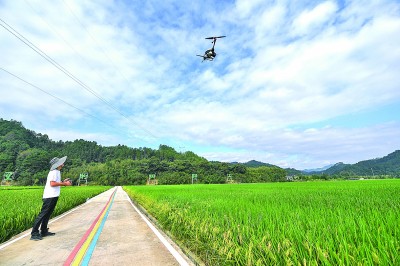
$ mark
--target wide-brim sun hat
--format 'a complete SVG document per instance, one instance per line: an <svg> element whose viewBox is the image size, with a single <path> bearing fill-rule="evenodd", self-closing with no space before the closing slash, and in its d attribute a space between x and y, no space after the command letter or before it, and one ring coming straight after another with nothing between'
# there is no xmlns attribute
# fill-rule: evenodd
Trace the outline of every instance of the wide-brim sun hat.
<svg viewBox="0 0 400 266"><path fill-rule="evenodd" d="M67 156L65 156L61 158L55 157L50 161L51 168L50 169L50 170L54 170L65 162L67 158Z"/></svg>

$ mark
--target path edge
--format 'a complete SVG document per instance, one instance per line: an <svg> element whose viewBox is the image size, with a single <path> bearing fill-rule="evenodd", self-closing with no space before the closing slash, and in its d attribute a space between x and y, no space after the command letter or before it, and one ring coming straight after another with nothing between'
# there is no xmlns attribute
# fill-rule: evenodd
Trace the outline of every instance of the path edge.
<svg viewBox="0 0 400 266"><path fill-rule="evenodd" d="M148 213L146 209L141 206L138 202L131 198L125 190L124 191L130 201L143 215L147 217L149 221L166 239L177 251L189 259L194 265L199 266L203 266L206 264L203 262L193 253L186 247L178 241L174 240L175 239L173 235L171 235L168 231L164 231L164 230L158 221L152 215Z"/></svg>

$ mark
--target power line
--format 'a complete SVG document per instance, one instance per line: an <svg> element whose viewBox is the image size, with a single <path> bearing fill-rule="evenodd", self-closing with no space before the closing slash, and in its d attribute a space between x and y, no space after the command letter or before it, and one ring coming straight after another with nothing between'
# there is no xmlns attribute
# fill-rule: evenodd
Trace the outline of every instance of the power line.
<svg viewBox="0 0 400 266"><path fill-rule="evenodd" d="M16 75L1 67L0 68L1 70L16 78L25 83L35 88L52 97L77 110L85 114L86 115L90 116L95 119L113 128L114 127L110 125L102 120L91 114L75 106L56 96L27 81Z"/></svg>
<svg viewBox="0 0 400 266"><path fill-rule="evenodd" d="M92 67L88 64L88 63L76 49L56 30L51 24L46 21L32 5L28 0L25 0L25 1L30 7L38 16L38 17L42 19L53 32L68 46L71 50L75 52L82 61L90 68ZM96 72L95 72L98 76L100 78L111 87L111 84L102 76Z"/></svg>
<svg viewBox="0 0 400 266"><path fill-rule="evenodd" d="M75 109L84 114L91 117L104 124L108 126L112 129L115 130L115 126L111 125L110 124L95 116L73 105L58 97L39 87L33 84L14 74L7 70L2 67L0 67L0 71L1 70L12 76L21 81L35 88L52 97Z"/></svg>
<svg viewBox="0 0 400 266"><path fill-rule="evenodd" d="M129 85L129 81L128 80L117 67L110 57L108 55L104 50L98 43L94 37L93 37L85 26L80 20L79 18L74 12L67 2L63 0L64 4L65 4L76 19L82 27L86 31L88 35L99 47L103 53L111 63L116 70L125 80Z"/></svg>
<svg viewBox="0 0 400 266"><path fill-rule="evenodd" d="M104 103L108 104L110 104L106 101L99 95L94 91L87 86L81 81L68 71L60 65L54 60L41 50L32 43L21 34L19 33L13 28L0 18L1 22L3 22L7 27L3 26L5 25L0 25L12 34L29 47L50 63L72 79L81 86L99 99L103 101Z"/></svg>
<svg viewBox="0 0 400 266"><path fill-rule="evenodd" d="M145 132L154 138L158 139L153 133L141 126L137 123L133 121L121 112L115 107L105 99L80 80L59 64L44 52L32 43L26 38L3 20L0 17L0 21L5 24L0 24L1 26L21 41L30 48L37 53L47 61L49 62L58 69L77 83L83 88L88 91L97 98L99 99L108 106L126 119L131 121Z"/></svg>

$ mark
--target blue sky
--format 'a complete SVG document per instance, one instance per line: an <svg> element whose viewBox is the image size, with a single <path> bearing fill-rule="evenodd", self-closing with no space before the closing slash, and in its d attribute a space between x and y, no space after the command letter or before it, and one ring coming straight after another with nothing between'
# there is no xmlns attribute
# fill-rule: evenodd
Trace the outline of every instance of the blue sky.
<svg viewBox="0 0 400 266"><path fill-rule="evenodd" d="M0 118L20 121L29 129L47 135L54 140L86 139L107 146L122 144L132 147L148 147L157 149L160 144L168 145L182 152L190 150L210 160L247 162L252 159L281 166L301 169L322 167L337 162L351 163L384 156L400 148L400 1L392 1L217 1L48 1L26 0L22 1L0 0ZM211 47L211 42L204 37L227 35L216 43L217 58L212 62L202 62L198 56Z"/></svg>

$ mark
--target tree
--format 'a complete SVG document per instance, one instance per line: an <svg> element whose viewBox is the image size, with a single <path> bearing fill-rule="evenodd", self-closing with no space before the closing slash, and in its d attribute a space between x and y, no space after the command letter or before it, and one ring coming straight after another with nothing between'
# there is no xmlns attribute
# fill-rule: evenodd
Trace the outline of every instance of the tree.
<svg viewBox="0 0 400 266"><path fill-rule="evenodd" d="M50 166L49 163L49 155L47 151L40 149L33 148L24 151L19 154L17 158L16 165L17 171L16 176L19 182L20 182L24 185L29 185L34 184L34 174L40 172L47 170L48 171Z"/></svg>

